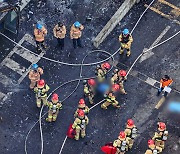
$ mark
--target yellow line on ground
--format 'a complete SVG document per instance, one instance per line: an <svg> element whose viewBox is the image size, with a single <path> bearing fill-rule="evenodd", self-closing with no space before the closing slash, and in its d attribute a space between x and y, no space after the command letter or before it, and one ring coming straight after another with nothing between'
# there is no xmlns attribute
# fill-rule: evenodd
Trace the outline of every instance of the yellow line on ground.
<svg viewBox="0 0 180 154"><path fill-rule="evenodd" d="M164 0L157 0L161 3L167 5L174 9L175 9L180 12L180 9L174 5Z"/></svg>
<svg viewBox="0 0 180 154"><path fill-rule="evenodd" d="M165 97L163 96L159 101L155 107L157 109L159 109L164 102L165 101Z"/></svg>
<svg viewBox="0 0 180 154"><path fill-rule="evenodd" d="M170 20L171 20L176 23L180 25L180 22L178 20L174 19L173 18L172 16L165 14L157 9L153 7L149 7L149 9L162 16ZM149 5L146 4L143 6L147 7Z"/></svg>

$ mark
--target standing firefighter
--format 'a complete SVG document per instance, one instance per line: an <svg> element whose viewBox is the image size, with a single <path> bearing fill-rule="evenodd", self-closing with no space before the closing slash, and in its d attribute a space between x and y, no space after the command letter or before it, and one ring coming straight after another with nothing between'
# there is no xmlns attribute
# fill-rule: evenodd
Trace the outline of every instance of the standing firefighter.
<svg viewBox="0 0 180 154"><path fill-rule="evenodd" d="M34 88L34 92L36 93L36 99L37 107L40 108L41 106L42 101L45 106L47 103L47 93L50 88L49 87L46 83L45 85L45 81L42 79L37 82L37 87Z"/></svg>
<svg viewBox="0 0 180 154"><path fill-rule="evenodd" d="M64 40L66 33L66 29L65 25L62 24L64 23L59 22L54 28L53 30L54 36L55 37L57 38L58 44L61 49L62 51L64 47Z"/></svg>
<svg viewBox="0 0 180 154"><path fill-rule="evenodd" d="M40 79L40 77L43 73L43 69L39 67L38 66L37 64L33 64L32 67L32 68L29 73L29 78L31 82L30 85L30 89L35 89L33 88L37 85L36 84Z"/></svg>
<svg viewBox="0 0 180 154"><path fill-rule="evenodd" d="M34 34L37 46L37 51L40 52L42 47L43 48L45 49L46 48L45 44L44 40L45 42L45 37L47 34L47 30L46 29L42 24L38 23L37 22L36 27L34 30Z"/></svg>
<svg viewBox="0 0 180 154"><path fill-rule="evenodd" d="M60 109L62 109L62 105L60 101L59 103L59 97L55 92L52 96L51 102L48 102L47 105L49 109L48 114L48 118L46 120L49 122L56 121L58 114Z"/></svg>
<svg viewBox="0 0 180 154"><path fill-rule="evenodd" d="M89 122L89 121L88 117L87 117L82 109L79 109L77 113L78 113L78 116L75 120L72 126L73 129L75 130L76 134L74 138L76 139L74 140L79 140L80 134L83 139L86 135L85 131L86 129L86 127Z"/></svg>
<svg viewBox="0 0 180 154"><path fill-rule="evenodd" d="M155 145L162 148L163 149L164 149L165 143L166 139L167 141L168 131L166 129L166 124L162 122L158 122L158 131L156 132L155 133L154 137L151 139L155 140Z"/></svg>
<svg viewBox="0 0 180 154"><path fill-rule="evenodd" d="M89 108L90 107L86 106L84 99L80 99L79 102L77 110L75 112L74 117L78 117L78 113L79 109L83 110L86 115L89 113Z"/></svg>
<svg viewBox="0 0 180 154"><path fill-rule="evenodd" d="M173 82L173 80L167 75L165 75L164 78L163 77L160 81L160 88L158 90L158 95L157 93L158 97L160 94L167 85L167 87L170 86ZM168 93L166 91L164 94L165 98L166 97Z"/></svg>
<svg viewBox="0 0 180 154"><path fill-rule="evenodd" d="M129 144L127 140L125 132L121 131L119 134L119 135L118 139L113 142L113 146L117 148L116 154L125 154L126 151L128 151L128 144Z"/></svg>
<svg viewBox="0 0 180 154"><path fill-rule="evenodd" d="M113 107L120 108L119 102L117 101L115 96L113 92L114 92L118 91L120 87L119 86L118 84L114 84L112 87L112 91L108 92L108 94L107 94L105 99L107 100L101 105L101 108L106 110L109 105L112 105Z"/></svg>
<svg viewBox="0 0 180 154"><path fill-rule="evenodd" d="M71 27L70 33L70 37L73 41L73 45L74 49L78 47L76 46L82 47L81 40L82 39L80 39L82 35L82 31L84 28L84 26L78 21L76 21Z"/></svg>
<svg viewBox="0 0 180 154"><path fill-rule="evenodd" d="M112 76L111 81L112 84L119 84L120 88L121 89L119 89L121 94L127 94L127 93L124 88L124 81L126 81L127 80L126 75L127 74L125 70L121 70L115 69Z"/></svg>
<svg viewBox="0 0 180 154"><path fill-rule="evenodd" d="M124 132L125 132L127 139L129 143L129 148L131 149L133 145L134 141L135 137L136 139L137 133L137 129L135 125L134 126L134 121L132 119L128 119L127 122L126 127Z"/></svg>
<svg viewBox="0 0 180 154"><path fill-rule="evenodd" d="M85 79L84 84L84 91L85 97L87 97L89 99L89 103L92 104L94 103L95 90L96 82L94 79L89 79L87 82Z"/></svg>
<svg viewBox="0 0 180 154"><path fill-rule="evenodd" d="M101 64L101 66L98 65L96 69L96 72L95 72L97 76L98 82L103 82L105 80L106 76L106 75L108 71L111 67L109 63L108 62L104 62L106 63Z"/></svg>
<svg viewBox="0 0 180 154"><path fill-rule="evenodd" d="M148 140L148 145L149 149L146 150L145 154L157 154L162 152L162 148L155 145L154 140Z"/></svg>
<svg viewBox="0 0 180 154"><path fill-rule="evenodd" d="M119 38L120 44L121 42L121 47L120 54L123 54L125 48L126 50L127 48L127 54L126 54L128 58L131 54L131 50L130 52L131 48L131 45L133 41L133 39L131 35L132 34L130 34L128 29L124 29L122 33L120 34Z"/></svg>

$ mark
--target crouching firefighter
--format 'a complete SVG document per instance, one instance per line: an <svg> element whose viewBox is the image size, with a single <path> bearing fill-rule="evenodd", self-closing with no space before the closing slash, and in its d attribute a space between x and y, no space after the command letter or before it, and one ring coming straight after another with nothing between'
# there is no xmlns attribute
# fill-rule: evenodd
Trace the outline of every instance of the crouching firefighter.
<svg viewBox="0 0 180 154"><path fill-rule="evenodd" d="M85 133L86 129L87 124L88 126L89 121L88 117L87 117L82 109L79 109L78 111L78 115L75 120L72 126L72 129L74 129L76 133L74 137L75 140L79 140L80 134L82 139L83 138L86 136L86 131Z"/></svg>
<svg viewBox="0 0 180 154"><path fill-rule="evenodd" d="M59 103L59 97L55 92L52 96L51 102L48 102L47 105L49 109L48 114L48 118L46 120L49 122L53 122L51 121L55 122L56 120L60 109L62 109L62 105L60 101Z"/></svg>
<svg viewBox="0 0 180 154"><path fill-rule="evenodd" d="M155 144L154 140L150 140L152 139L148 140L148 148L145 153L146 154L157 154L162 152L162 148L155 145Z"/></svg>
<svg viewBox="0 0 180 154"><path fill-rule="evenodd" d="M86 96L89 100L89 103L92 104L94 103L94 99L96 86L96 81L93 79L89 79L87 82L85 79L84 84L84 90L85 98Z"/></svg>
<svg viewBox="0 0 180 154"><path fill-rule="evenodd" d="M155 140L155 145L162 148L163 150L165 146L165 142L167 139L168 135L168 131L166 129L166 124L162 122L158 122L158 131L156 132L155 133L153 138L151 139Z"/></svg>
<svg viewBox="0 0 180 154"><path fill-rule="evenodd" d="M48 92L50 88L49 87L45 82L43 79L39 80L37 83L37 87L34 88L34 92L36 93L36 99L37 107L40 108L41 107L41 103L42 101L45 106L47 103L47 92Z"/></svg>
<svg viewBox="0 0 180 154"><path fill-rule="evenodd" d="M86 116L89 112L89 108L85 103L84 99L80 99L79 101L77 110L75 112L74 116L75 118L78 117L78 113L79 109L83 110Z"/></svg>
<svg viewBox="0 0 180 154"><path fill-rule="evenodd" d="M134 141L134 140L137 136L137 129L135 125L133 120L132 119L128 119L127 122L126 127L124 132L125 132L127 139L129 143L129 148L131 149L133 145Z"/></svg>
<svg viewBox="0 0 180 154"><path fill-rule="evenodd" d="M95 73L97 77L98 81L99 82L103 82L106 78L107 76L106 75L108 71L111 67L109 63L107 62L103 63L102 62L101 67L99 64L97 67Z"/></svg>
<svg viewBox="0 0 180 154"><path fill-rule="evenodd" d="M116 100L116 96L115 98L114 92L118 91L120 87L119 86L118 84L114 84L113 86L112 84L112 90L108 92L105 96L106 101L101 105L101 108L106 110L109 105L112 105L113 107L120 108L119 102Z"/></svg>
<svg viewBox="0 0 180 154"><path fill-rule="evenodd" d="M127 94L127 93L124 88L124 82L127 80L126 75L127 74L125 70L121 70L115 69L112 75L111 82L111 84L119 84L120 88L119 90L121 94Z"/></svg>

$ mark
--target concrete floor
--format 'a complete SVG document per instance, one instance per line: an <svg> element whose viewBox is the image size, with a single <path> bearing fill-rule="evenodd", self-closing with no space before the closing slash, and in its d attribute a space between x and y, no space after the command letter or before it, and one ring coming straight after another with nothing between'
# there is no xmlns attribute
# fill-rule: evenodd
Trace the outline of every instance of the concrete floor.
<svg viewBox="0 0 180 154"><path fill-rule="evenodd" d="M152 50L154 53L151 57L141 62L137 62L129 76L125 86L128 95L125 96L118 94L117 99L121 105L121 109L115 109L111 107L106 111L103 110L98 106L92 109L88 115L90 122L87 128L87 134L86 138L76 141L68 139L61 154L101 154L100 147L106 143L114 141L117 137L119 132L125 128L125 123L128 118L133 118L139 130L140 135L136 140L131 151L126 152L130 154L141 154L145 152L147 148L147 142L152 136L157 127L157 122L162 121L166 122L169 135L163 154L178 154L180 137L179 132L179 115L168 114L166 110L166 105L169 100L179 99L179 92L173 91L169 97L159 110L154 109L161 97L156 96L157 88L156 90L157 83L163 75L168 74L174 79L173 88L180 92L180 64L179 35L173 39L166 43ZM17 38L17 42L27 33L33 36L33 28L32 24L39 20L44 21L48 29L47 42L49 48L44 56L57 60L70 63L80 63L85 55L94 49L92 45L92 41L122 3L122 1L112 0L106 0L102 1L94 0L72 0L60 2L56 2L53 0L47 0L40 3L34 0L23 10L22 14L20 27L21 31ZM28 89L29 81L27 77L23 80L21 84L16 84L19 74L1 65L0 71L8 76L13 81L11 85L0 83L1 92L6 93L12 92L5 101L1 101L0 115L2 119L0 126L0 136L1 140L0 149L0 154L24 154L24 143L27 133L38 119L39 111L36 107L34 93ZM115 59L118 64L117 66L124 69L128 69L144 48L149 48L153 43L168 26L171 26L159 41L161 42L179 31L180 26L171 19L165 18L151 10L148 10L133 33L134 41L132 47L132 53L131 57L127 59L125 55L122 56L116 55ZM50 124L46 122L44 117L42 120L42 124L44 140L44 154L58 154L62 145L64 139L69 125L73 120L73 114L76 109L79 99L83 97L82 82L72 96L63 102L63 110L60 111L58 119L55 123ZM46 80L52 91L60 85L67 81L79 78L80 67L74 66L67 66L47 61L41 58L38 64L43 68L45 73L42 77ZM141 14L145 10L144 4L149 4L151 0L147 0L134 6L133 8L100 46L99 48L113 54L119 47L118 37L123 28L127 27L131 30ZM84 48L74 50L69 35L69 30L72 23L77 20L84 24L85 28L82 39ZM68 32L65 42L65 50L61 51L55 47L57 43L52 34L52 29L60 19L66 24ZM27 143L28 154L39 154L41 146L40 141L39 125L37 124L30 134ZM2 61L14 47L13 43L9 42L4 38L0 37L1 44L0 59ZM61 87L56 91L62 100L72 92L78 83L74 82ZM93 53L85 59L85 63L95 62L107 58L107 55L100 53ZM83 77L89 77L94 76L95 65L83 67ZM171 11L169 6L163 5L156 1L153 7L159 6L164 13ZM28 62L18 57L18 55L14 55L14 60L17 60L22 66L26 67L30 66ZM22 45L35 52L35 47L26 42ZM156 83L152 86L148 79L152 78ZM178 7L178 3L171 0L167 1ZM86 20L87 17L92 17L91 21ZM47 111L46 107L42 113Z"/></svg>

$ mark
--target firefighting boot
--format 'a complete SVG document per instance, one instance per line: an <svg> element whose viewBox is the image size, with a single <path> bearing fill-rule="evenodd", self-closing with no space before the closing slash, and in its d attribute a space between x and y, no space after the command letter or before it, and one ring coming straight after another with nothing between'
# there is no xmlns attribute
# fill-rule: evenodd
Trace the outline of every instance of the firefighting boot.
<svg viewBox="0 0 180 154"><path fill-rule="evenodd" d="M128 50L126 55L127 55L128 58L131 54L131 52L132 51Z"/></svg>
<svg viewBox="0 0 180 154"><path fill-rule="evenodd" d="M124 48L121 47L120 51L120 55L122 55L124 52Z"/></svg>

